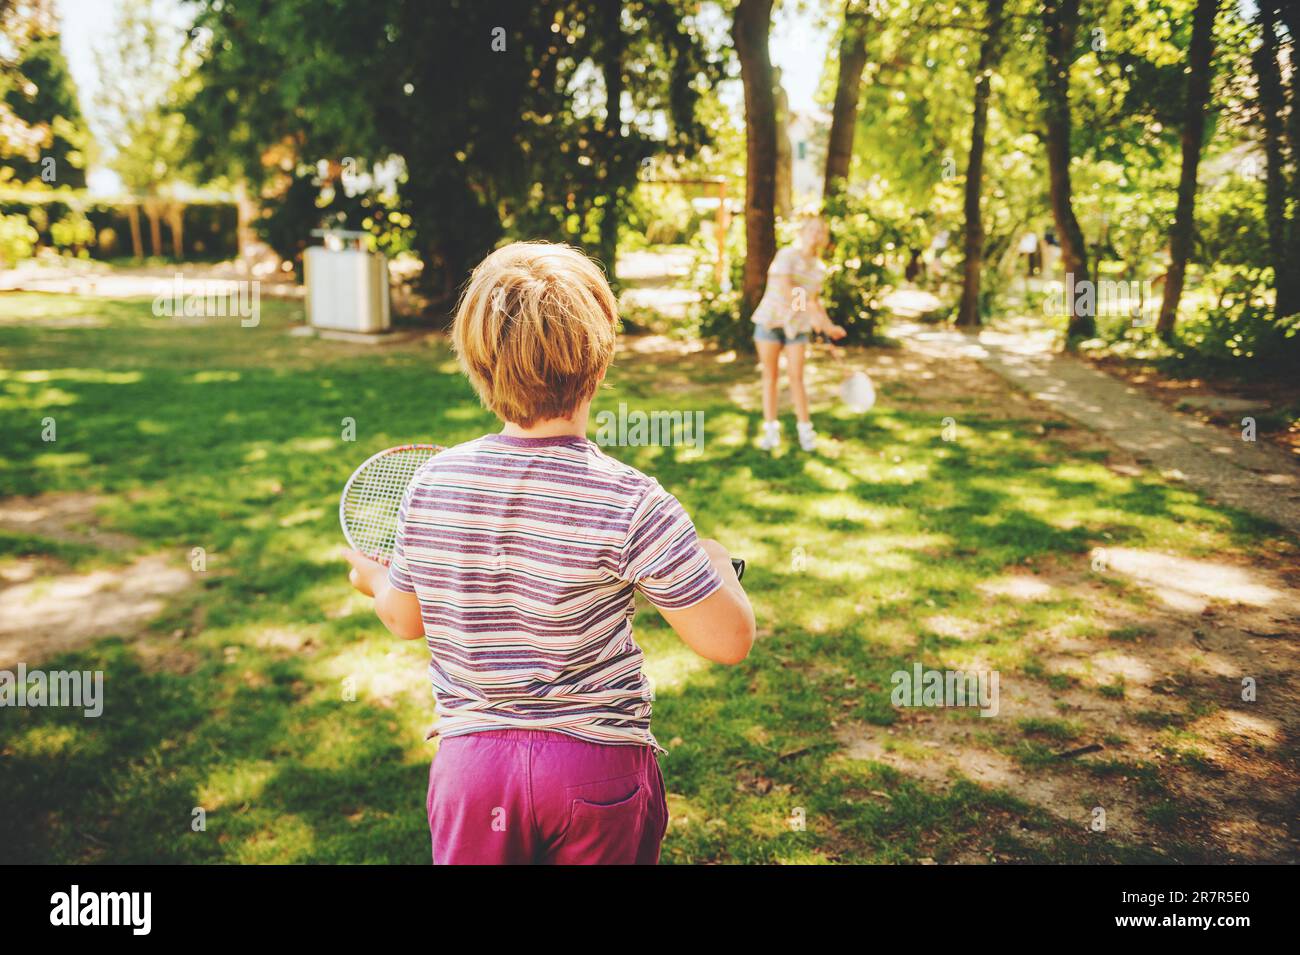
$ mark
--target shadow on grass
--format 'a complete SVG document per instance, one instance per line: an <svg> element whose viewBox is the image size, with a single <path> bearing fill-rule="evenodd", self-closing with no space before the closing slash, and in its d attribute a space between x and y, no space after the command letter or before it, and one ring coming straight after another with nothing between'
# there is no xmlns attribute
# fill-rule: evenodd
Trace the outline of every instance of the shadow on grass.
<svg viewBox="0 0 1300 955"><path fill-rule="evenodd" d="M0 773L4 810L0 815L0 861L7 863L87 862L148 863L354 861L421 863L427 861L427 830L421 809L428 764L414 764L396 740L393 712L367 703L300 699L306 677L302 662L283 659L257 668L254 686L247 683L250 673L209 658L191 673L151 672L119 641L103 641L90 653L65 656L47 663L44 668L104 671L103 715L87 720L79 709L31 708L6 713ZM205 811L204 830L195 831L198 810Z"/></svg>

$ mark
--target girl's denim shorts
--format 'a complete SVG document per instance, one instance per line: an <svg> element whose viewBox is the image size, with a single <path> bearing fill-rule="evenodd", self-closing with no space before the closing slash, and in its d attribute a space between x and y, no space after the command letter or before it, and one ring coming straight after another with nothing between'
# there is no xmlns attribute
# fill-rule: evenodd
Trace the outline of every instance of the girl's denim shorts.
<svg viewBox="0 0 1300 955"><path fill-rule="evenodd" d="M753 337L754 342L775 342L783 345L802 344L809 343L810 335L806 332L788 336L782 327L773 327L761 324L755 324L755 331Z"/></svg>

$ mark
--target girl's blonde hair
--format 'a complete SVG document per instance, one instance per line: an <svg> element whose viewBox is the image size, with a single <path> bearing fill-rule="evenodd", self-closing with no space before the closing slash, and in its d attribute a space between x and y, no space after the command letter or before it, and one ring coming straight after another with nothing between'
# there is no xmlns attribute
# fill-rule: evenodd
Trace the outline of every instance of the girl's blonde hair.
<svg viewBox="0 0 1300 955"><path fill-rule="evenodd" d="M830 228L828 220L822 215L817 213L811 213L801 216L800 219L797 234L801 235L814 226L825 236L829 238L830 232Z"/></svg>
<svg viewBox="0 0 1300 955"><path fill-rule="evenodd" d="M453 344L462 368L485 406L505 421L529 428L540 420L571 417L582 403L593 396L614 355L617 303L601 268L580 251L567 245L542 242L516 242L492 252L476 267L460 299L452 331Z"/></svg>

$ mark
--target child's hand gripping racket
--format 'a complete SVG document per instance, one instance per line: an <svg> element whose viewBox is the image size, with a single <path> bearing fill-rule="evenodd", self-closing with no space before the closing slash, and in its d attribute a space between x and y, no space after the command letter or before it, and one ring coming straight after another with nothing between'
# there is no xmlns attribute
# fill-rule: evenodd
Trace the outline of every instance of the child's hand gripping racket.
<svg viewBox="0 0 1300 955"><path fill-rule="evenodd" d="M353 549L383 565L389 564L394 551L399 509L404 495L416 470L444 448L429 444L410 444L391 448L378 452L362 464L350 477L342 493L339 507L340 521L345 538Z"/></svg>

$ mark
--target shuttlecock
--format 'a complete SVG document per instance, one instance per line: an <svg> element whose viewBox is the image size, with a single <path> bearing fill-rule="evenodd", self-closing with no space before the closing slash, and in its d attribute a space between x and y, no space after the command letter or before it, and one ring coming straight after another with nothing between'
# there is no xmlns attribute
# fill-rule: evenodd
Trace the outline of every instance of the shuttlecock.
<svg viewBox="0 0 1300 955"><path fill-rule="evenodd" d="M846 378L841 389L841 397L846 406L855 413L865 413L873 407L876 396L872 381L865 372L859 371Z"/></svg>

